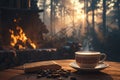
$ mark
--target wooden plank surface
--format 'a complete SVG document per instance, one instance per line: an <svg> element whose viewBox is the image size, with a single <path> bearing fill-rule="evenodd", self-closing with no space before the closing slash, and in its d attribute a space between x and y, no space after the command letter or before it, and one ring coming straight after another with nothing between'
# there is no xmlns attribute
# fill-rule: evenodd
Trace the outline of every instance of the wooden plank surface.
<svg viewBox="0 0 120 80"><path fill-rule="evenodd" d="M120 66L120 62L114 62L106 61L105 63L109 64L110 65L109 67L105 69L100 71L101 72L88 73L90 72L86 73L82 72L78 72L78 71L70 67L69 64L75 60L53 60L60 65L60 67L61 65L63 69L67 70L71 70L71 75L69 77L65 78L62 79L65 80L70 80L70 77L73 76L78 80L120 80L120 68L119 70ZM56 80L58 79L54 79L43 77L38 79L37 76L37 74L26 74L25 75L24 70L22 66L19 66L11 69L9 69L2 71L0 71L0 80Z"/></svg>

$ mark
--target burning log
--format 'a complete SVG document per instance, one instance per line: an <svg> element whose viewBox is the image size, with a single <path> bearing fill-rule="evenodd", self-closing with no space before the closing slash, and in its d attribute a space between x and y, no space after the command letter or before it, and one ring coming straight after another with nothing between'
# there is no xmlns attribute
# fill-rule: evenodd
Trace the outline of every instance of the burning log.
<svg viewBox="0 0 120 80"><path fill-rule="evenodd" d="M16 35L14 31L10 29L9 32L10 30L11 36L11 40L12 38L11 45L11 46L15 47L17 49L22 49L31 48L35 49L36 47L34 43L28 38L27 37L23 31L21 27L17 26L16 28L17 32ZM27 46L27 47L26 48L26 46Z"/></svg>
<svg viewBox="0 0 120 80"><path fill-rule="evenodd" d="M48 30L47 30L45 25L39 18L38 12L43 12L43 10L38 10L28 9L24 9L8 8L1 8L1 13L2 19L1 17L2 26L0 30L2 30L1 32L2 40L1 38L2 45L7 45L11 46L10 45L15 48L18 49L22 48L23 49L31 49L40 48L40 46L42 43L40 41L44 40L43 36L44 32L45 34L48 33ZM18 38L19 36L19 40ZM21 42L22 41L24 42Z"/></svg>

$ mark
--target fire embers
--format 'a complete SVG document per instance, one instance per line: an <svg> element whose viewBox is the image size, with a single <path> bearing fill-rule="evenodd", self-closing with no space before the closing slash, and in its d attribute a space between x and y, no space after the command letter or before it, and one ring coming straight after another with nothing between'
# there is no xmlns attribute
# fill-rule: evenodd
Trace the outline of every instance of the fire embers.
<svg viewBox="0 0 120 80"><path fill-rule="evenodd" d="M39 19L39 17L38 13L33 13L35 14L31 13L26 14L28 15L20 14L15 14L15 18L12 20L9 30L10 34L11 35L7 36L11 38L10 43L10 45L16 49L33 49L40 48L43 43L42 42L44 39L44 35L42 34L47 34L49 32L47 28L46 29L46 25L40 20L42 19Z"/></svg>
<svg viewBox="0 0 120 80"><path fill-rule="evenodd" d="M16 33L14 30L10 29L9 31L11 35L10 38L11 36L11 41L10 45L16 48L17 49L25 49L30 48L35 49L36 47L36 45L26 36L21 27L17 26L16 29Z"/></svg>
<svg viewBox="0 0 120 80"><path fill-rule="evenodd" d="M37 78L43 78L41 77L52 78L57 78L57 80L64 80L64 78L68 78L71 74L71 71L69 70L65 70L61 69L57 70L53 70L47 69L49 70L39 70L37 74Z"/></svg>

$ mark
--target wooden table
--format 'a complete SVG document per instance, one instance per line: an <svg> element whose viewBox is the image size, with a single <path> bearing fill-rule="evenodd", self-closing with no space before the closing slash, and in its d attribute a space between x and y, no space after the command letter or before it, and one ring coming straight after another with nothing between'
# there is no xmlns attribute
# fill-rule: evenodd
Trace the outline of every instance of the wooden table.
<svg viewBox="0 0 120 80"><path fill-rule="evenodd" d="M76 77L77 80L120 80L120 62L116 62L106 61L105 63L109 64L110 65L109 67L105 69L100 71L101 72L91 72L93 73L89 72L85 73L83 72L79 72L69 66L70 63L74 61L75 60L70 59L72 60L68 59L70 60L53 60L60 64L61 65L63 69L67 70L71 70L72 72L72 73L68 78L62 79L65 80L70 80L71 75L72 76ZM59 80L57 79L51 79L43 77L44 78L36 78L36 74L31 74L33 75L29 74L25 74L22 66L18 66L20 67L17 67L5 70L4 71L0 71L0 80Z"/></svg>

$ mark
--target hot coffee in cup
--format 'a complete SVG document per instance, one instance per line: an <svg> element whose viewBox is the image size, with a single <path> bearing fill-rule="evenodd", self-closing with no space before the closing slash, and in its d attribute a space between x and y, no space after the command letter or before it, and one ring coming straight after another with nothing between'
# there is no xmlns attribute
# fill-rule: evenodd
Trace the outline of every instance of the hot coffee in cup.
<svg viewBox="0 0 120 80"><path fill-rule="evenodd" d="M98 52L94 51L78 51L80 52L75 52L75 58L76 62L80 68L95 68L95 65L96 67L98 63L102 62L106 59L106 55L103 53Z"/></svg>

